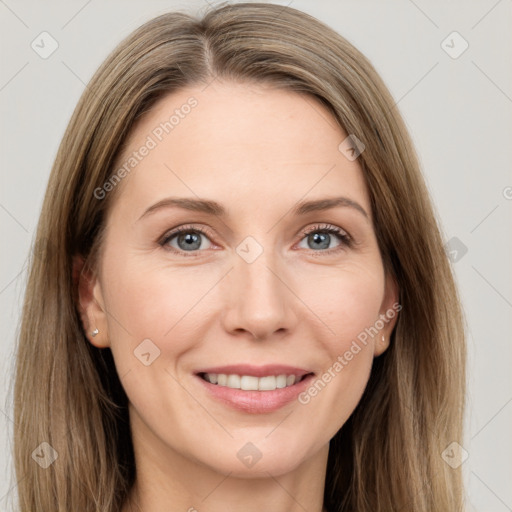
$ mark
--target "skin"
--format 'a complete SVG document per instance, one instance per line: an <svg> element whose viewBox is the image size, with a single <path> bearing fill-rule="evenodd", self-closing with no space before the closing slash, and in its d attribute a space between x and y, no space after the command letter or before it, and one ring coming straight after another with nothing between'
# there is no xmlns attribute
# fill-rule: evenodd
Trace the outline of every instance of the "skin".
<svg viewBox="0 0 512 512"><path fill-rule="evenodd" d="M82 318L87 334L98 327L100 333L89 341L98 347L111 347L122 384L128 396L138 480L124 512L141 509L145 512L259 510L321 512L329 442L355 409L367 383L373 359L385 350L395 321L389 321L307 405L296 400L269 414L248 414L231 408L209 397L193 372L202 367L242 363L262 364L281 363L308 369L320 377L367 327L372 326L398 299L396 284L385 275L372 221L369 196L358 159L350 162L337 147L347 136L321 104L307 96L266 86L215 82L208 86L189 87L164 98L135 126L119 163L143 145L149 134L192 96L199 102L117 186L115 201L107 215L106 236L96 274L86 273L80 283ZM140 218L148 207L169 196L209 199L221 203L229 214L224 217L172 207L159 209ZM298 216L290 213L296 202L343 195L362 206L368 217L355 208L345 206ZM205 229L200 248L190 252L177 237L167 243L181 254L177 254L157 243L174 227L191 224ZM303 231L318 224L340 227L356 242L351 248L333 233L319 249ZM134 350L147 338L161 351L159 356L147 367L134 356ZM254 238L264 251L250 264L235 251L248 235ZM236 454L248 441L254 444L263 456L251 469L240 462ZM339 251L326 253L325 246Z"/></svg>

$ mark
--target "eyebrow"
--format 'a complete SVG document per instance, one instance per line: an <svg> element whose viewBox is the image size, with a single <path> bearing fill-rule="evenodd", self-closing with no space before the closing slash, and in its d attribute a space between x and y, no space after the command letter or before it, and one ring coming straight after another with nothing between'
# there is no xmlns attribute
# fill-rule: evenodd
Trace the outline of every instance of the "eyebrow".
<svg viewBox="0 0 512 512"><path fill-rule="evenodd" d="M139 219L139 220L148 215L158 210L165 208L176 207L191 211L200 212L221 217L225 217L227 213L226 209L216 201L203 199L175 197L169 197L159 201L146 209ZM298 216L305 215L311 212L328 210L337 207L347 207L352 208L359 212L367 219L369 218L368 214L360 204L346 197L335 197L299 202L292 210L292 214Z"/></svg>

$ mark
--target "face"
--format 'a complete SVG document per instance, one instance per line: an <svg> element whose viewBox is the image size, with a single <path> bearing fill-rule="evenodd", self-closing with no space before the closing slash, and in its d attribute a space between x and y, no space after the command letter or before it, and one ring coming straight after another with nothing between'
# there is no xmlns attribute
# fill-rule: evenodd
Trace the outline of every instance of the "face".
<svg viewBox="0 0 512 512"><path fill-rule="evenodd" d="M373 359L386 349L394 321L387 316L397 299L395 283L386 278L373 226L369 196L358 159L349 159L338 147L347 136L324 107L309 97L260 85L214 83L207 87L189 87L162 99L135 127L116 169L127 163L107 218L106 234L97 271L80 289L84 325L89 333L97 327L100 333L90 340L96 347L111 347L119 376L129 399L133 436L146 450L172 461L176 456L219 472L242 476L282 475L322 452L354 410L367 384ZM112 185L97 194L110 194ZM339 199L328 205L317 201Z"/></svg>

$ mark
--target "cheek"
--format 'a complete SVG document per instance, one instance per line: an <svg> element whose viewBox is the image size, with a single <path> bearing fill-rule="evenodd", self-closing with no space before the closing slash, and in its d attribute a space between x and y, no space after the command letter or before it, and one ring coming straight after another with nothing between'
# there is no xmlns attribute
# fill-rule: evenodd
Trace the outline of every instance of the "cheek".
<svg viewBox="0 0 512 512"><path fill-rule="evenodd" d="M321 350L323 355L322 369L306 391L299 396L299 401L309 413L304 416L309 428L313 433L321 424L326 429L323 435L327 439L335 434L351 415L360 400L368 381L374 357L373 348L380 332L374 327L378 319L384 292L384 278L380 267L377 263L364 269L358 266L333 271L329 268L329 276L315 282L323 286L313 288L315 292L310 292L308 304L328 328L322 331L326 333L322 338Z"/></svg>
<svg viewBox="0 0 512 512"><path fill-rule="evenodd" d="M195 316L187 314L194 311L203 296L216 282L212 274L206 275L196 269L165 266L152 263L150 258L136 258L112 265L105 265L105 270L107 295L106 302L114 318L110 319L109 326L118 337L125 338L128 332L135 341L147 338L157 340L168 340ZM113 334L113 342L117 339Z"/></svg>
<svg viewBox="0 0 512 512"><path fill-rule="evenodd" d="M194 348L200 338L194 324L199 328L204 322L204 315L200 314L200 300L219 279L211 273L201 272L191 266L187 268L152 262L149 256L133 256L120 260L119 255L112 252L104 260L103 271L106 294L105 300L108 311L108 324L109 336L117 372L130 401L140 416L148 420L151 425L164 425L181 421L174 416L187 410L186 421L199 423L204 419L202 411L190 406L190 397L172 376L178 376L176 365L185 353ZM173 405L169 409L169 400Z"/></svg>
<svg viewBox="0 0 512 512"><path fill-rule="evenodd" d="M106 296L105 300L108 310L108 328L111 347L118 375L130 377L127 381L121 379L132 402L139 403L140 394L148 390L167 389L174 383L170 375L179 375L183 370L182 363L188 360L186 355L199 349L201 340L205 338L211 319L218 318L213 309L221 303L215 293L216 285L224 272L213 271L211 267L189 266L173 266L162 260L155 262L149 256L132 256L121 261L117 258L105 259L104 269ZM169 373L160 374L162 382L151 372L146 371L154 368L167 369ZM150 402L145 399L139 406L143 409L149 407ZM162 410L161 404L153 404L156 410ZM146 362L150 363L149 367L143 366Z"/></svg>
<svg viewBox="0 0 512 512"><path fill-rule="evenodd" d="M324 345L332 357L347 349L351 341L368 328L374 325L379 316L384 292L384 273L379 261L375 261L364 264L348 264L344 267L330 268L304 274L308 276L297 281L299 293L314 314L321 320L324 327L323 332L327 333L323 338Z"/></svg>

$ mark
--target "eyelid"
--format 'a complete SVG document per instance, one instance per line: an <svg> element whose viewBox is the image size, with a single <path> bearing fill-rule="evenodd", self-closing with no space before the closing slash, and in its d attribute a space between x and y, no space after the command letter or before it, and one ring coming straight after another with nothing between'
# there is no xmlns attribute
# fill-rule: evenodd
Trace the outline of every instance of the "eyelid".
<svg viewBox="0 0 512 512"><path fill-rule="evenodd" d="M304 236L306 236L314 232L321 231L336 233L340 236L346 237L348 239L352 240L352 238L347 231L340 227L327 223L317 224L302 229L300 233Z"/></svg>

